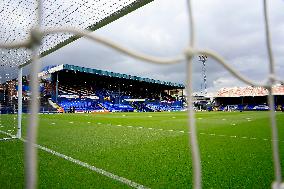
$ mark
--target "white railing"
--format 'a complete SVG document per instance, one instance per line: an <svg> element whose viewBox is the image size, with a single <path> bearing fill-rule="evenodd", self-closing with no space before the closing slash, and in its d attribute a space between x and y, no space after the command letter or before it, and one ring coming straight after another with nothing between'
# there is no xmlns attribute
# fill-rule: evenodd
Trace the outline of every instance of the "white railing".
<svg viewBox="0 0 284 189"><path fill-rule="evenodd" d="M31 104L31 113L27 130L27 136L25 149L26 179L26 188L31 189L36 188L37 178L37 156L35 144L36 144L38 117L38 98L39 93L37 89L39 84L37 74L39 71L39 47L43 36L49 34L62 33L67 32L79 36L84 37L109 47L134 58L156 64L172 64L179 63L183 61L187 61L187 83L188 105L189 109L188 114L188 124L190 132L189 136L192 156L193 172L193 187L196 189L200 189L202 185L201 163L196 131L196 127L192 102L193 87L192 74L192 58L196 55L202 54L214 59L234 76L243 82L249 85L263 87L269 90L268 100L270 108L270 121L272 133L272 139L274 170L275 179L272 185L272 189L283 189L281 170L279 148L279 142L274 107L275 106L274 99L272 95L272 86L278 82L284 83L284 82L277 78L275 72L275 67L271 44L268 18L267 1L263 0L263 5L264 19L266 35L266 44L269 57L269 74L267 77L266 82L262 83L255 82L241 75L238 71L234 69L219 55L212 51L195 48L195 30L193 13L190 0L188 0L188 13L190 34L190 40L188 45L180 55L172 58L162 58L150 56L133 51L109 40L95 35L86 30L80 30L73 28L56 28L44 30L41 29L42 1L38 0L37 21L38 19L37 27L31 31L29 40L20 43L8 44L0 44L0 48L27 48L33 51L32 61L31 82L30 84L32 93Z"/></svg>

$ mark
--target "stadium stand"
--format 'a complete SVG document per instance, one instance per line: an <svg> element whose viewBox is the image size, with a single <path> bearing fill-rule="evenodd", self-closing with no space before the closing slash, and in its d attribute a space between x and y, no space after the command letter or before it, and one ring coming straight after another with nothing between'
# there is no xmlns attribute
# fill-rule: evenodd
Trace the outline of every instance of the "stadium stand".
<svg viewBox="0 0 284 189"><path fill-rule="evenodd" d="M184 99L182 95L178 97L170 95L167 91L172 90L183 90L185 85L157 80L124 74L82 67L65 64L64 65L52 66L43 69L43 71L38 75L41 77L44 88L42 95L52 100L52 102L56 104L64 110L64 112L90 112L107 111L111 112L156 111L178 111L183 110Z"/></svg>
<svg viewBox="0 0 284 189"><path fill-rule="evenodd" d="M89 112L132 112L136 111L143 112L166 111L181 111L185 110L185 97L182 95L173 95L168 91L183 90L185 85L146 78L88 68L64 64L65 65L51 66L43 69L39 75L41 79L40 92L41 92L40 113L69 112L74 112L78 113ZM267 103L268 90L264 88L248 86L249 87L243 87L223 88L219 90L214 98L213 105L208 105L209 99L203 97L195 96L195 106L196 110L237 111L258 111L269 110ZM18 87L15 79L9 80L4 83L0 84L0 99L2 106L0 109L2 113L12 113L17 111L17 93ZM284 107L284 85L278 85L273 87L273 93L275 101L275 110L283 111ZM27 112L30 97L29 86L29 76L23 76L23 112Z"/></svg>
<svg viewBox="0 0 284 189"><path fill-rule="evenodd" d="M181 111L185 110L185 98L182 94L181 96L173 95L168 91L183 90L184 86L179 84L117 73L65 64L64 65L52 66L43 69L39 75L41 79L40 92L41 92L40 113L47 113L64 112L69 113L74 112L78 113L89 112L132 112L136 111L143 112L166 111ZM258 111L269 110L267 103L268 90L264 88L248 86L248 87L221 88L214 97L213 106L207 104L211 99L198 96L194 97L196 110L237 111ZM16 80L12 79L0 84L0 100L2 105L0 108L1 113L15 113L17 110L17 92L18 88ZM273 93L275 101L275 110L284 111L284 85L278 85L273 87ZM29 76L23 76L23 112L27 112L30 97L29 86Z"/></svg>
<svg viewBox="0 0 284 189"><path fill-rule="evenodd" d="M215 99L215 110L223 111L228 110L238 110L242 111L245 110L250 111L254 110L258 111L269 110L268 104L267 102L268 90L264 88L260 87L255 87L249 86L247 87L239 87L227 88L223 88L218 91L216 96ZM272 92L274 96L275 102L275 110L283 110L284 104L284 86L282 85L277 85L272 88Z"/></svg>

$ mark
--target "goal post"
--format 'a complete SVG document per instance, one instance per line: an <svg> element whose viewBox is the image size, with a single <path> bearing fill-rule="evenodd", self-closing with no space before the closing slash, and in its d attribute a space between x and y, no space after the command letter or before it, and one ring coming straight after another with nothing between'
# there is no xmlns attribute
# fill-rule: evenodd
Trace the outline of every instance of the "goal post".
<svg viewBox="0 0 284 189"><path fill-rule="evenodd" d="M18 116L17 133L17 138L21 138L22 130L22 97L23 99L22 90L23 86L22 82L22 78L23 74L22 75L23 68L21 67L19 68L18 69Z"/></svg>

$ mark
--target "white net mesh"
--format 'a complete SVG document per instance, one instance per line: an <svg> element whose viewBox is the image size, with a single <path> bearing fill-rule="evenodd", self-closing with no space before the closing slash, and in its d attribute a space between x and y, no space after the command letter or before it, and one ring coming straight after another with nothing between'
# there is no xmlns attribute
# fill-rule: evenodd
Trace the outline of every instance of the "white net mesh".
<svg viewBox="0 0 284 189"><path fill-rule="evenodd" d="M188 77L187 86L189 101L189 115L190 141L193 160L193 178L194 188L201 188L201 169L198 144L196 135L194 113L192 105L192 59L194 55L203 54L214 59L230 72L234 76L249 85L266 87L269 91L269 97L272 137L273 157L275 181L273 187L279 189L284 187L280 185L282 181L280 161L279 157L278 134L276 126L274 107L274 101L272 97L272 87L277 81L275 74L270 38L266 0L263 1L266 35L266 43L269 56L270 74L267 78L267 83L256 83L244 77L230 66L226 62L221 56L211 51L197 49L194 44L194 21L189 0L189 17L191 34L190 39L190 44L186 49L185 53L172 59L162 59L158 57L152 57L133 52L109 41L90 34L86 31L80 29L89 29L93 30L106 24L113 20L150 1L133 1L129 0L111 1L97 1L89 2L85 0L77 1L59 1L61 2L44 0L42 5L43 11L39 13L42 15L42 30L37 30L38 33L31 34L29 31L38 20L36 15L37 9L37 4L32 1L25 1L3 0L0 5L4 8L0 12L0 17L2 21L1 29L0 44L3 45L29 39L30 36L35 37L40 37L36 34L46 34L42 41L43 45L39 49L40 54L47 54L59 48L76 39L72 37L72 33L78 36L84 36L110 47L135 58L155 63L166 64L179 62L183 60L188 60ZM35 188L36 184L36 161L36 152L34 143L36 143L37 107L38 103L32 103L30 120L27 135L26 157L27 171L26 180L28 188ZM8 49L1 52L1 72L8 73L9 68L23 64L29 61L32 53L25 50L10 50ZM36 102L38 94L37 91L38 84L37 79L37 56L38 48L33 48L34 55L33 72L31 84L31 90L33 95L32 102ZM54 30L54 27L61 27L72 26L72 29L60 29ZM29 41L34 45L34 40ZM7 78L2 79L7 80Z"/></svg>
<svg viewBox="0 0 284 189"><path fill-rule="evenodd" d="M42 28L45 29L57 27L71 27L81 29L95 30L142 6L152 0L97 0L93 1L81 0L77 1L73 0L64 0L60 1L52 0L44 0L42 6L43 11L42 16ZM36 1L30 0L4 0L0 2L0 17L1 21L0 26L0 43L3 44L22 42L29 39L30 30L34 27L37 22L37 5ZM8 72L15 77L15 67L28 62L31 58L31 51L24 49L1 49L1 60L0 64L1 68L1 75L3 75L3 71ZM58 33L46 35L43 39L40 49L40 54L43 56L48 54L77 39L78 38L69 33Z"/></svg>

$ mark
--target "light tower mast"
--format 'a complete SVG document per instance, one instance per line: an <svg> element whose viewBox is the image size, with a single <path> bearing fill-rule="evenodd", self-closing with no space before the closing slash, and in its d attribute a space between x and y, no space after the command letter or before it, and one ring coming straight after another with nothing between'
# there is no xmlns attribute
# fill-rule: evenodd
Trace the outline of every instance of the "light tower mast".
<svg viewBox="0 0 284 189"><path fill-rule="evenodd" d="M204 90L203 92L202 83L201 86L201 93L203 93L205 97L207 94L207 81L206 70L206 66L207 56L205 55L200 55L199 57L199 61L203 62L202 63L202 70L203 84Z"/></svg>

